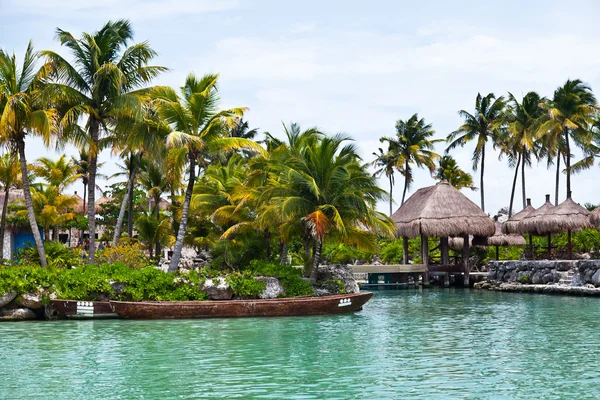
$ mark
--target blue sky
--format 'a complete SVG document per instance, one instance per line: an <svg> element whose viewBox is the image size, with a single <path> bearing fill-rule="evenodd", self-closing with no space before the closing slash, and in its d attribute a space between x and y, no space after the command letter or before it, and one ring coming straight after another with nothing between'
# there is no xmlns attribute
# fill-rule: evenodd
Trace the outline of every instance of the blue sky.
<svg viewBox="0 0 600 400"><path fill-rule="evenodd" d="M508 90L518 97L532 89L547 97L568 78L580 78L600 92L600 32L597 21L600 8L594 1L572 1L567 8L564 2L552 1L459 2L423 1L277 1L257 0L191 1L185 0L163 1L24 0L14 1L0 0L0 47L21 55L31 37L37 49L51 49L66 53L53 38L57 26L78 36L83 31L96 31L109 19L126 18L131 19L137 41L148 40L160 54L157 63L171 68L155 82L179 87L187 73L220 72L222 107L247 106L250 110L246 117L253 126L276 134L281 132L281 122L299 122L303 127L317 126L329 133L344 132L354 137L366 161L380 145L378 137L393 135L396 119L407 119L416 112L434 126L438 137L444 137L460 125L459 109L472 110L477 92L505 95ZM498 161L493 154L486 166L486 210L491 213L508 204L512 175L505 160ZM545 193L553 193L554 172L542 162L529 170L527 188L535 206L541 205ZM573 180L574 199L579 202L600 203L598 177L600 170L597 165L591 170L578 175ZM471 171L471 145L453 152L462 168ZM411 192L434 182L427 171L419 171ZM39 143L32 141L27 152L30 160L46 154ZM103 154L106 174L116 172L115 159ZM396 176L395 198L400 198L403 178ZM478 204L479 192L464 191ZM565 197L564 184L561 188L561 198Z"/></svg>

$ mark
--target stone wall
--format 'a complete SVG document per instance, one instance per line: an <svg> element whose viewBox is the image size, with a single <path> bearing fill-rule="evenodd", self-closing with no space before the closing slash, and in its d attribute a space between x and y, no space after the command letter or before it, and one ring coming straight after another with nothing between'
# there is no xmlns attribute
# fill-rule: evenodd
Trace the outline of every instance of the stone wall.
<svg viewBox="0 0 600 400"><path fill-rule="evenodd" d="M489 270L487 281L491 283L504 283L502 282L539 285L561 285L577 287L578 286L589 286L600 287L600 260L521 260L517 261L492 261L489 265Z"/></svg>

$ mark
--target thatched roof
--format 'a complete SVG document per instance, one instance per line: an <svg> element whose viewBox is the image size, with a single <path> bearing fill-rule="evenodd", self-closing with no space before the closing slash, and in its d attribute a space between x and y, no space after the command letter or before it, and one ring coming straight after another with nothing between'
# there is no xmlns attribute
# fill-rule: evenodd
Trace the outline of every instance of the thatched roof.
<svg viewBox="0 0 600 400"><path fill-rule="evenodd" d="M84 213L83 207L84 209L83 199L82 197L78 195L77 191L75 191L73 196L72 196L77 202L73 208L73 212L81 214Z"/></svg>
<svg viewBox="0 0 600 400"><path fill-rule="evenodd" d="M591 212L590 217L590 221L591 223L595 228L600 230L600 207L597 207Z"/></svg>
<svg viewBox="0 0 600 400"><path fill-rule="evenodd" d="M481 209L458 190L446 182L441 182L436 185L419 189L393 214L392 218L396 224L399 236L414 237L423 234L429 237L444 237L461 236L467 234L471 235L488 236L494 234L495 228L493 221Z"/></svg>
<svg viewBox="0 0 600 400"><path fill-rule="evenodd" d="M550 202L550 195L546 195L546 202L541 206L522 219L520 223L516 227L516 233L523 234L542 234L538 232L538 227L542 217L550 212L555 206Z"/></svg>
<svg viewBox="0 0 600 400"><path fill-rule="evenodd" d="M536 209L531 206L531 199L527 198L527 206L522 210L514 215L509 219L502 225L502 233L507 234L519 234L518 226L523 220L525 218L531 214Z"/></svg>
<svg viewBox="0 0 600 400"><path fill-rule="evenodd" d="M569 231L576 232L591 227L590 220L590 212L586 209L575 202L570 197L557 206L552 208L547 212L539 216L533 223L535 224L537 233L541 235L560 233Z"/></svg>
<svg viewBox="0 0 600 400"><path fill-rule="evenodd" d="M9 204L16 200L23 200L24 198L24 194L22 189L10 189L9 192L8 198ZM0 191L0 211L2 210L4 202L5 196L5 195L4 190Z"/></svg>
<svg viewBox="0 0 600 400"><path fill-rule="evenodd" d="M514 234L506 234L502 233L503 229L502 228L504 224L496 221L496 231L494 235L486 238L478 237L472 242L476 245L499 246L521 246L527 244L523 236Z"/></svg>
<svg viewBox="0 0 600 400"><path fill-rule="evenodd" d="M83 208L84 204L83 203L83 199L76 191L72 197L77 200L77 204L73 208L73 212L81 214L87 214L87 209L85 211ZM102 208L103 204L113 201L113 198L102 196L95 200L95 212L99 212ZM87 208L87 203L85 207Z"/></svg>

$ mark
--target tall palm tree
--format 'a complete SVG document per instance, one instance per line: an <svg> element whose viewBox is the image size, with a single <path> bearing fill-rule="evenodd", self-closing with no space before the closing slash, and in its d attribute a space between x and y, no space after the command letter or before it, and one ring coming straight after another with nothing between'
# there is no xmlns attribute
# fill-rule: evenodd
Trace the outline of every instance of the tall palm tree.
<svg viewBox="0 0 600 400"><path fill-rule="evenodd" d="M563 154L566 164L566 185L567 197L571 192L571 139L577 147L585 149L592 141L591 126L598 110L595 97L590 87L578 79L566 81L564 85L556 89L551 101L544 103L548 111L549 118L540 128L541 132L561 136L564 141L564 150ZM561 154L559 149L558 161Z"/></svg>
<svg viewBox="0 0 600 400"><path fill-rule="evenodd" d="M98 155L104 144L102 138L108 134L119 117L137 115L140 108L140 96L145 86L166 68L147 64L157 55L146 41L129 46L129 42L133 39L133 32L128 20L108 21L99 31L92 34L84 33L80 39L75 38L72 34L61 29L57 29L57 37L61 44L69 48L74 64L70 63L57 53L50 51L43 52L52 71L53 84L48 85L47 94L58 103L63 114L62 127L78 148L85 148L89 156L88 210L88 222L90 234L88 263L93 264L95 252L95 195ZM81 128L77 123L83 117L87 117L85 128Z"/></svg>
<svg viewBox="0 0 600 400"><path fill-rule="evenodd" d="M6 219L10 190L17 188L21 185L20 176L21 173L19 164L17 159L14 155L4 154L0 158L0 184L4 192L4 198L2 207L2 213L0 221L0 259L2 259L4 252L4 240L6 224Z"/></svg>
<svg viewBox="0 0 600 400"><path fill-rule="evenodd" d="M25 154L25 139L28 134L41 136L46 146L50 145L52 137L57 131L57 111L43 102L39 92L47 71L44 67L37 71L36 63L39 58L38 53L34 51L32 43L29 42L21 69L18 68L15 55L10 55L0 48L0 142L6 145L14 152L18 153L21 171L25 203L29 222L40 258L41 267L47 267L47 262L42 240L36 220L32 202L29 182L27 161Z"/></svg>
<svg viewBox="0 0 600 400"><path fill-rule="evenodd" d="M49 185L57 187L60 192L80 178L81 178L77 171L78 171L78 166L74 164L72 160L68 159L64 154L55 160L45 157L37 159L35 164L32 165L32 171L35 177L43 178Z"/></svg>
<svg viewBox="0 0 600 400"><path fill-rule="evenodd" d="M419 119L418 114L415 114L406 121L398 120L396 123L396 137L384 137L379 140L382 142L388 142L388 153L394 154L398 157L396 166L405 178L403 193L401 204L404 203L407 191L414 180L413 176L412 163L418 167L426 167L432 174L435 169L435 163L441 156L433 151L435 143L442 141L441 139L430 139L435 133L431 124L426 124L424 118Z"/></svg>
<svg viewBox="0 0 600 400"><path fill-rule="evenodd" d="M179 95L173 88L163 87L154 88L153 94L159 114L167 124L171 125L172 131L167 138L167 147L174 149L185 149L185 160L180 160L187 163L189 172L176 241L169 267L169 271L174 271L178 269L182 249L187 226L190 203L196 178L196 167L205 168L207 163L207 156L216 151L226 151L231 149L242 148L254 149L258 152L264 151L258 144L249 139L225 137L236 118L243 115L245 108L235 108L218 111L217 75L211 74L198 78L193 74L189 74Z"/></svg>
<svg viewBox="0 0 600 400"><path fill-rule="evenodd" d="M446 151L463 146L472 140L476 140L476 145L473 154L473 169L476 171L480 163L480 179L481 201L481 208L485 211L484 179L485 159L485 148L489 139L496 148L499 129L503 123L502 114L505 104L503 96L496 98L492 92L484 97L478 92L475 104L475 112L472 114L464 110L459 110L459 115L464 119L464 123L455 131L450 134L447 138L449 145Z"/></svg>
<svg viewBox="0 0 600 400"><path fill-rule="evenodd" d="M531 166L532 158L537 158L539 144L538 140L539 136L539 128L543 121L545 114L540 105L546 100L541 97L535 92L531 91L524 96L521 102L511 93L509 92L508 102L505 115L506 121L506 139L500 145L509 157L509 162L513 163L516 155L516 164L509 209L509 217L511 216L515 191L516 182L519 170L521 167L521 179L523 208L526 208L526 191L525 166Z"/></svg>
<svg viewBox="0 0 600 400"><path fill-rule="evenodd" d="M382 148L378 148L378 152L374 152L373 155L377 158L371 163L377 168L374 174L376 177L380 176L384 174L388 178L389 184L389 214L391 218L393 211L393 187L395 182L394 175L395 170L398 163L398 153L390 151L384 152Z"/></svg>
<svg viewBox="0 0 600 400"><path fill-rule="evenodd" d="M375 246L376 233L390 237L394 235L393 223L386 215L375 210L376 202L387 197L385 192L376 185L376 178L369 173L366 165L361 164L354 144L345 144L350 139L340 134L331 137L324 137L302 150L280 167L279 179L270 181L267 196L281 209L281 214L291 219L297 219L305 225L315 243L313 259L310 275L312 281L316 280L318 266L321 260L321 250L326 236L333 236L347 243L365 249L373 250Z"/></svg>
<svg viewBox="0 0 600 400"><path fill-rule="evenodd" d="M435 173L434 178L440 181L445 181L458 189L468 188L474 191L478 189L473 185L473 179L471 175L458 167L456 160L449 155L444 155L439 161L438 167Z"/></svg>

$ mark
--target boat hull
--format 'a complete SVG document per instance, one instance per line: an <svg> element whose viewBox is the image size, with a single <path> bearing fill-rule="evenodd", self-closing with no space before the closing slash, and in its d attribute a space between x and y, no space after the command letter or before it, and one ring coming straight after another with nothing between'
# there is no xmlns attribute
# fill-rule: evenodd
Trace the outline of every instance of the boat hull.
<svg viewBox="0 0 600 400"><path fill-rule="evenodd" d="M88 301L66 300L51 300L50 303L51 310L47 311L47 317L52 318L87 319L120 318L112 309L108 301Z"/></svg>
<svg viewBox="0 0 600 400"><path fill-rule="evenodd" d="M121 317L133 319L175 319L208 318L257 317L298 316L334 314L340 314L353 312L361 310L363 306L372 296L372 292L363 293L317 297L280 299L258 300L191 301L183 302L130 302L110 301L111 309Z"/></svg>

